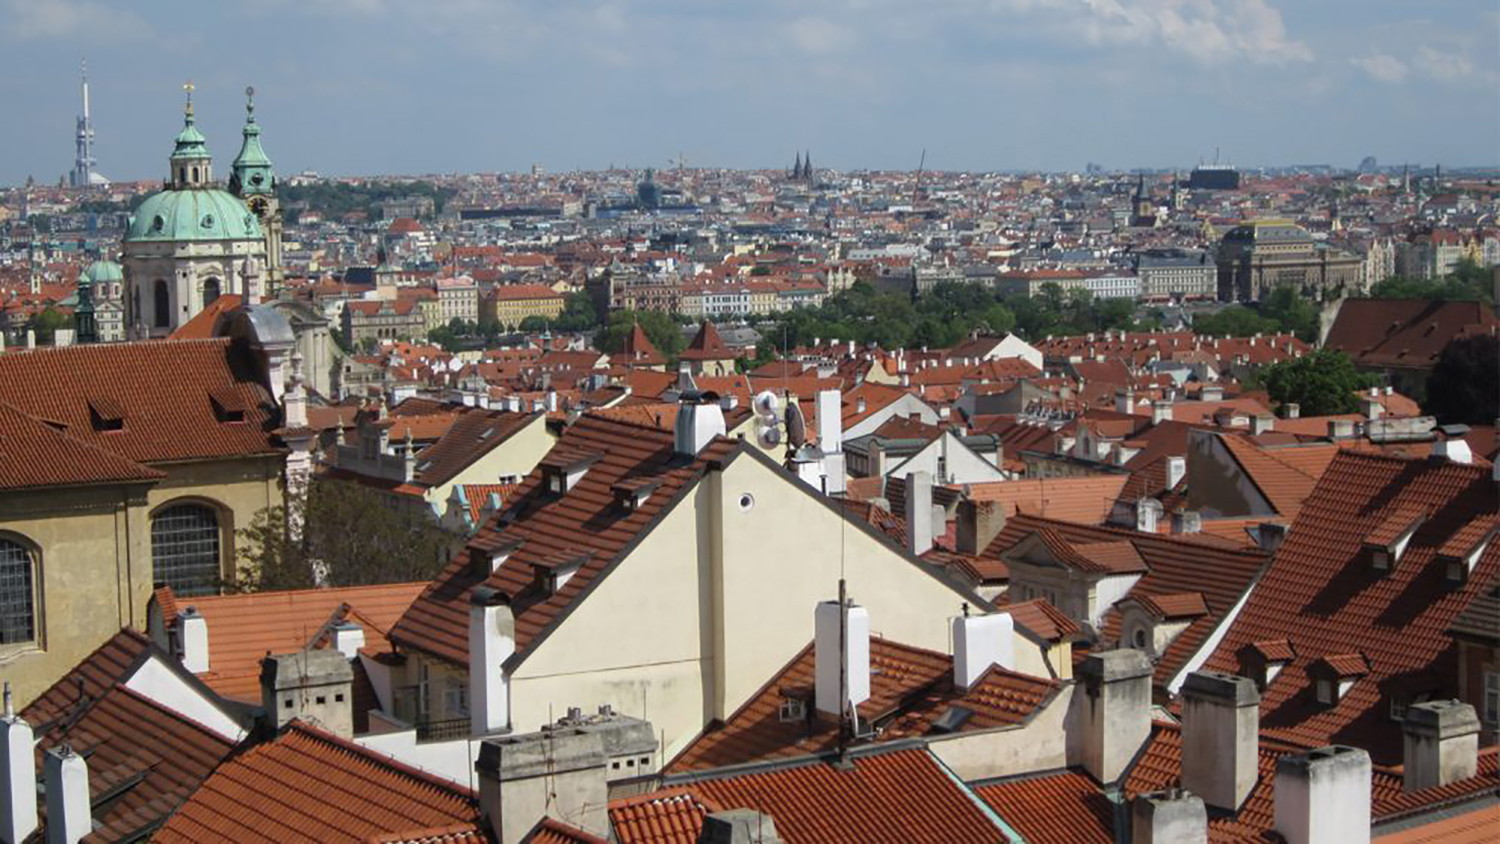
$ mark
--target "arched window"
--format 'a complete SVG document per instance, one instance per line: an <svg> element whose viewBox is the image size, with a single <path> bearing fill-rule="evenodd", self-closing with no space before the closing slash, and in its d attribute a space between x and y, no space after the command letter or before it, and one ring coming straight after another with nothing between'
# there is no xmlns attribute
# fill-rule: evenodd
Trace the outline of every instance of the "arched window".
<svg viewBox="0 0 1500 844"><path fill-rule="evenodd" d="M185 167L180 167L178 177L179 182L186 183L187 181L187 171Z"/></svg>
<svg viewBox="0 0 1500 844"><path fill-rule="evenodd" d="M212 508L200 504L184 503L162 509L153 516L151 529L153 581L169 585L176 594L188 596L216 594L221 578L220 530L217 513Z"/></svg>
<svg viewBox="0 0 1500 844"><path fill-rule="evenodd" d="M155 327L162 328L170 326L170 297L167 282L163 280L156 280L154 287L154 321Z"/></svg>
<svg viewBox="0 0 1500 844"><path fill-rule="evenodd" d="M0 646L30 642L36 639L35 596L35 558L29 548L13 540L0 536Z"/></svg>
<svg viewBox="0 0 1500 844"><path fill-rule="evenodd" d="M198 182L198 168L196 167L191 168L192 180L193 184Z"/></svg>
<svg viewBox="0 0 1500 844"><path fill-rule="evenodd" d="M206 308L216 300L220 295L220 281L216 278L209 278L204 282L203 301L203 306Z"/></svg>

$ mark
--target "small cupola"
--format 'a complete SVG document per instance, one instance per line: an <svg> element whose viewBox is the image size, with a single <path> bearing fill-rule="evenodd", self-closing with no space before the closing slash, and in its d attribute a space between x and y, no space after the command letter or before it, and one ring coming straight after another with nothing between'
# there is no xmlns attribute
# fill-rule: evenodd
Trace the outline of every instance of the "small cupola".
<svg viewBox="0 0 1500 844"><path fill-rule="evenodd" d="M169 160L169 177L166 181L174 191L212 186L211 155L206 145L206 140L195 126L194 111L192 98L193 84L189 81L184 87L186 98L184 113L184 127L175 140L173 152Z"/></svg>

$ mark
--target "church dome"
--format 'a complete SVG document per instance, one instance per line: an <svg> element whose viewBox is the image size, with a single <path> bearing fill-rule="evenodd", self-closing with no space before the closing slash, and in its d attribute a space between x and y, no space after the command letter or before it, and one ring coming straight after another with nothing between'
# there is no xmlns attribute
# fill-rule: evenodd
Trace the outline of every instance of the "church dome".
<svg viewBox="0 0 1500 844"><path fill-rule="evenodd" d="M120 264L110 261L99 260L95 262L85 269L83 274L84 278L96 286L106 283L123 282L123 271Z"/></svg>
<svg viewBox="0 0 1500 844"><path fill-rule="evenodd" d="M165 190L150 197L139 206L130 220L124 242L161 241L247 240L260 238L262 234L256 218L242 201L222 189Z"/></svg>

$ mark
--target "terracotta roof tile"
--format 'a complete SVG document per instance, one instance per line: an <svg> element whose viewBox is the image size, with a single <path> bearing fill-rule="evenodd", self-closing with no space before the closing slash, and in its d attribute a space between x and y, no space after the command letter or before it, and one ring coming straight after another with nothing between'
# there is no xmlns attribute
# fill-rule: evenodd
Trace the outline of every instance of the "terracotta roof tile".
<svg viewBox="0 0 1500 844"><path fill-rule="evenodd" d="M166 477L163 473L126 458L85 439L73 436L0 401L0 490L10 490L85 484L148 482Z"/></svg>
<svg viewBox="0 0 1500 844"><path fill-rule="evenodd" d="M491 844L491 840L483 825L469 823L410 830L401 832L377 834L366 839L366 844ZM534 837L527 842L544 842L548 844L568 844L575 841L590 844L603 841L603 839L583 839Z"/></svg>
<svg viewBox="0 0 1500 844"><path fill-rule="evenodd" d="M401 833L479 822L477 802L473 793L407 767L382 755L299 722L295 722L274 739L252 748L221 765L153 839L164 844L224 842L346 842L360 844L381 833Z"/></svg>
<svg viewBox="0 0 1500 844"><path fill-rule="evenodd" d="M1049 774L1022 777L975 787L974 791L1028 842L1039 844L1114 844L1114 804L1104 795L1095 781L1082 771L1068 770Z"/></svg>
<svg viewBox="0 0 1500 844"><path fill-rule="evenodd" d="M466 407L437 441L417 454L416 481L431 488L446 483L476 461L538 418L536 413L525 414Z"/></svg>
<svg viewBox="0 0 1500 844"><path fill-rule="evenodd" d="M1085 524L1101 524L1106 520L1129 476L1122 474L987 482L966 485L965 490L972 501L997 501L1005 506L1007 516L1023 513Z"/></svg>
<svg viewBox="0 0 1500 844"><path fill-rule="evenodd" d="M609 815L614 837L621 844L697 844L706 816L724 809L715 802L685 788L669 788L641 796L610 801Z"/></svg>
<svg viewBox="0 0 1500 844"><path fill-rule="evenodd" d="M145 653L155 648L150 639L133 629L123 628L104 642L22 710L21 714L36 730L39 736L47 733L49 725L58 727L66 717L79 711L80 690L83 694L82 702L86 706L97 700L117 684Z"/></svg>
<svg viewBox="0 0 1500 844"><path fill-rule="evenodd" d="M733 360L738 356L724 344L714 324L705 320L688 346L680 354L678 358L688 360Z"/></svg>
<svg viewBox="0 0 1500 844"><path fill-rule="evenodd" d="M1248 643L1287 638L1298 655L1261 696L1264 733L1309 747L1336 742L1367 748L1378 763L1400 759L1402 738L1399 724L1370 714L1386 704L1381 689L1388 679L1424 673L1447 677L1457 676L1456 656L1447 632L1463 609L1500 574L1500 543L1488 546L1463 586L1449 585L1444 564L1433 562L1443 545L1477 518L1499 519L1500 502L1486 468L1443 461L1411 460L1343 451L1337 456L1304 506L1271 565L1205 667L1211 670L1238 671L1237 652ZM1369 663L1369 675L1355 683L1332 708L1318 705L1312 698L1306 666L1325 656L1348 653L1357 647ZM1371 572L1364 546L1369 537L1383 538L1420 511L1429 514L1408 543L1401 559L1383 577Z"/></svg>

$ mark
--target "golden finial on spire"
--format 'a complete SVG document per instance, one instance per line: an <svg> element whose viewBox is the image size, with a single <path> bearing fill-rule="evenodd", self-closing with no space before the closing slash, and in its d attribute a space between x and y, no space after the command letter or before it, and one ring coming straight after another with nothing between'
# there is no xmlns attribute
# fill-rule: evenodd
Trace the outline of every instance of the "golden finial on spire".
<svg viewBox="0 0 1500 844"><path fill-rule="evenodd" d="M192 95L195 87L190 79L183 85L183 89L186 93L185 115L191 117L193 113Z"/></svg>

